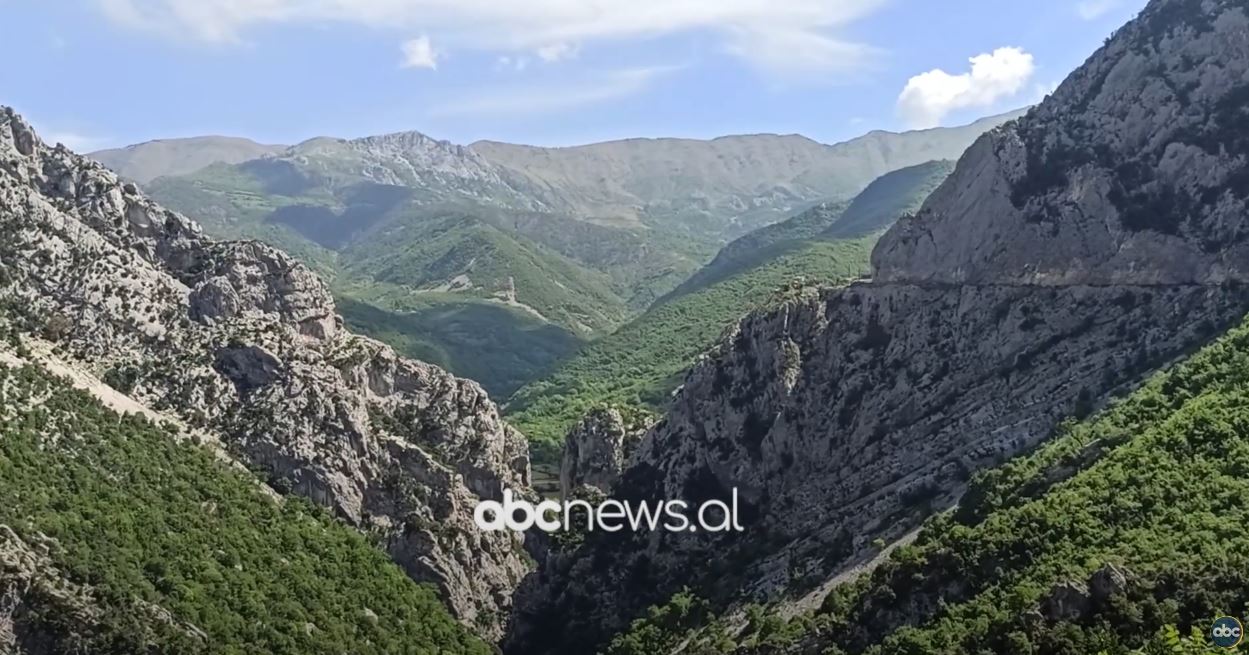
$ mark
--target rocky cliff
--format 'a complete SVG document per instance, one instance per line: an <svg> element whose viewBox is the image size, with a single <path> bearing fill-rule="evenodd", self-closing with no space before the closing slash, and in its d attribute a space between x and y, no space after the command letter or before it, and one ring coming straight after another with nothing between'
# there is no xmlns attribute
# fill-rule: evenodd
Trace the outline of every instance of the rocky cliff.
<svg viewBox="0 0 1249 655"><path fill-rule="evenodd" d="M398 357L390 347L343 331L328 290L314 274L279 251L256 242L215 242L202 236L196 224L151 202L113 173L60 147L49 148L12 109L0 109L0 300L28 331L54 343L61 355L139 401L219 437L225 446L275 488L309 497L380 540L395 560L414 578L435 583L457 616L489 635L498 635L512 590L528 568L520 545L514 535L481 532L471 523L472 508L480 497L500 497L503 487L524 488L529 480L528 450L521 436L502 422L495 407L477 384L454 378L438 368Z"/></svg>
<svg viewBox="0 0 1249 655"><path fill-rule="evenodd" d="M971 473L1040 444L1063 416L1087 414L1115 390L1138 383L1143 374L1204 342L1249 310L1246 264L1249 96L1249 17L1244 2L1228 0L1154 0L1041 105L1022 118L981 137L918 213L893 227L874 251L874 279L747 318L691 373L668 415L647 434L613 490L621 498L723 498L735 487L742 496L746 531L740 536L652 533L591 535L578 553L548 562L521 590L508 646L513 653L588 652L646 607L687 586L720 605L798 596L824 586L878 551L872 540L900 538L934 509L955 503Z"/></svg>
<svg viewBox="0 0 1249 655"><path fill-rule="evenodd" d="M561 458L560 481L561 497L570 498L582 487L590 487L602 494L609 493L646 430L645 420L627 420L620 409L613 407L601 407L590 410L566 435Z"/></svg>

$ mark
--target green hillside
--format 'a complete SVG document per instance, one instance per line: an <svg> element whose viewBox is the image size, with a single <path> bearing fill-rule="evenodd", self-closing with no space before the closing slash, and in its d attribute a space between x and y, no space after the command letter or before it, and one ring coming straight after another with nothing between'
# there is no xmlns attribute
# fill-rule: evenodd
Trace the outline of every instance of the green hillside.
<svg viewBox="0 0 1249 655"><path fill-rule="evenodd" d="M935 160L882 175L856 196L839 219L825 228L822 235L832 238L853 238L873 233L887 228L901 215L916 212L927 198L954 170L955 162L948 160Z"/></svg>
<svg viewBox="0 0 1249 655"><path fill-rule="evenodd" d="M883 175L875 180L849 202L823 202L786 220L754 231L727 244L712 261L679 286L671 295L679 296L707 286L782 255L794 242L822 236L833 239L858 238L887 229L900 215L916 211L927 197L953 171L953 161L939 160L897 170Z"/></svg>
<svg viewBox="0 0 1249 655"><path fill-rule="evenodd" d="M524 310L497 303L445 294L413 294L371 283L365 287L335 289L338 310L351 330L386 342L407 356L443 367L460 376L478 381L494 397L505 397L528 382L548 372L558 362L570 356L586 342L569 331L541 320Z"/></svg>
<svg viewBox="0 0 1249 655"><path fill-rule="evenodd" d="M459 211L451 211L410 221L390 223L370 231L341 252L341 266L352 278L424 290L436 290L474 298L499 299L532 312L536 317L585 335L611 328L623 321L627 311L620 297L613 293L608 275L584 268L566 257L524 237L508 233L494 225Z"/></svg>
<svg viewBox="0 0 1249 655"><path fill-rule="evenodd" d="M223 238L261 240L283 249L311 265L332 284L342 312L354 329L390 342L405 354L441 365L456 374L478 380L492 395L504 397L548 370L591 335L608 332L637 311L623 294L632 294L643 305L692 270L697 253L684 256L657 254L630 233L558 217L456 204L413 206L401 188L358 183L344 187L311 184L292 174L283 177L272 162L264 166L251 162L237 166L214 165L189 176L159 178L147 186L154 198L198 220L209 234ZM601 271L569 256L581 241L597 244L579 257L612 263L612 251L618 264Z"/></svg>
<svg viewBox="0 0 1249 655"><path fill-rule="evenodd" d="M414 583L367 539L301 499L273 500L247 474L222 465L207 449L174 441L175 428L157 426L139 417L116 415L82 392L37 368L0 366L0 512L0 522L30 544L54 540L48 556L68 582L89 589L92 631L85 635L55 622L75 619L76 613L54 610L17 617L64 640L78 635L83 642L47 644L38 652L145 653L374 653L485 654L491 651L452 619L431 588ZM48 595L37 600L52 607L66 599ZM159 607L171 612L167 619L144 621L143 616L160 616Z"/></svg>
<svg viewBox="0 0 1249 655"><path fill-rule="evenodd" d="M697 291L660 303L616 332L589 344L545 378L525 386L510 399L506 408L510 422L531 438L535 460L553 461L567 429L592 406L610 402L660 409L694 360L743 315L790 291L793 281L801 279L810 284L834 284L859 276L866 270L874 235L860 239L836 241L815 240L795 244L772 260Z"/></svg>
<svg viewBox="0 0 1249 655"><path fill-rule="evenodd" d="M673 621L674 607L691 607L688 596L651 614L664 620L641 620L608 651L614 655L654 653L691 636L706 646L700 653L817 652L839 654L950 654L998 652L1071 655L1182 652L1206 652L1193 643L1182 651L1177 634L1206 633L1213 618L1221 614L1244 616L1249 609L1249 513L1249 346L1248 321L1171 369L1155 375L1140 389L1086 420L1070 421L1040 450L975 477L957 509L929 520L913 544L898 548L873 573L834 590L819 609L788 622L758 607L745 634L732 637L709 614Z"/></svg>
<svg viewBox="0 0 1249 655"><path fill-rule="evenodd" d="M903 213L915 210L952 170L951 162L935 161L885 174L849 203L822 203L783 222L754 231L727 245L714 260L643 314L614 333L590 343L548 375L521 388L507 403L508 419L534 441L536 459L551 460L567 429L591 407L603 403L634 405L659 410L697 356L711 347L719 336L745 314L764 305L799 279L801 284L830 285L863 275L867 271L871 248L877 236Z"/></svg>

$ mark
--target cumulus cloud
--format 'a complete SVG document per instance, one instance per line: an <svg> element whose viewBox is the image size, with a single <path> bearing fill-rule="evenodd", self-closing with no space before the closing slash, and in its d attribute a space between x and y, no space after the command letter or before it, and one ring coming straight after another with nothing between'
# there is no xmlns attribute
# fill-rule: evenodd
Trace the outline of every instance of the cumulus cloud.
<svg viewBox="0 0 1249 655"><path fill-rule="evenodd" d="M1114 9L1121 4L1121 0L1083 0L1076 5L1076 13L1084 20L1094 20L1106 14Z"/></svg>
<svg viewBox="0 0 1249 655"><path fill-rule="evenodd" d="M696 32L714 34L727 51L767 70L829 73L857 67L872 50L840 36L843 27L885 5L889 0L603 0L591 2L572 0L233 0L93 0L110 20L129 27L215 43L239 41L248 29L262 24L348 22L384 30L420 30L448 49L470 49L500 54L531 53L548 60L574 55L578 46Z"/></svg>
<svg viewBox="0 0 1249 655"><path fill-rule="evenodd" d="M1035 70L1033 56L1017 47L1005 47L970 58L970 71L954 75L938 68L911 77L897 100L899 113L908 124L915 128L937 127L943 118L951 112L959 109L988 107L1001 100L1015 95L1026 87Z"/></svg>
<svg viewBox="0 0 1249 655"><path fill-rule="evenodd" d="M659 78L674 73L682 68L678 66L658 66L615 70L597 74L586 80L557 84L514 86L451 100L431 108L428 112L429 117L506 115L510 116L561 111L592 105L632 95L642 91Z"/></svg>
<svg viewBox="0 0 1249 655"><path fill-rule="evenodd" d="M438 54L428 36L422 36L405 42L401 46L403 57L400 65L404 68L417 68L436 69Z"/></svg>

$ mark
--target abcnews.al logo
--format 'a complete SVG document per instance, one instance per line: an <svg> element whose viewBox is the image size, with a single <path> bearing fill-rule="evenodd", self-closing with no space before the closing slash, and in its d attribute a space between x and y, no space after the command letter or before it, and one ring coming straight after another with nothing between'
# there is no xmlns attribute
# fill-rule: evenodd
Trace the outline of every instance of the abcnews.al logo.
<svg viewBox="0 0 1249 655"><path fill-rule="evenodd" d="M1213 644L1219 647L1231 649L1240 645L1244 638L1244 630L1241 621L1235 617L1223 616L1215 620L1211 629L1211 635Z"/></svg>

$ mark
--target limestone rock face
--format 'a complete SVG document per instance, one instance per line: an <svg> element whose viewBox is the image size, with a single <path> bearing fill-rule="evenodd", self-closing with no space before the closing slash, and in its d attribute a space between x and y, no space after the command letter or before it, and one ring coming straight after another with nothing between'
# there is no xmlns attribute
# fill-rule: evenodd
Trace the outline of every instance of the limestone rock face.
<svg viewBox="0 0 1249 655"><path fill-rule="evenodd" d="M530 578L519 595L508 647L515 654L591 651L647 608L686 586L721 605L798 597L872 557L871 540L900 538L932 511L955 503L971 473L1039 445L1063 417L1091 412L1106 396L1212 337L1249 311L1249 130L1249 16L1243 2L1224 0L1155 0L1038 108L980 138L918 213L895 224L874 251L874 279L747 317L691 371L667 415L647 433L612 490L619 498L709 500L740 493L745 532L598 534ZM1098 587L1115 587L1113 574Z"/></svg>
<svg viewBox="0 0 1249 655"><path fill-rule="evenodd" d="M435 583L456 615L488 636L500 635L513 590L529 568L517 535L478 531L471 512L481 497L501 498L503 488L526 489L529 483L528 450L522 437L501 421L497 409L478 384L455 378L439 368L399 357L390 347L343 330L328 289L310 270L273 248L254 242L215 242L203 237L196 224L153 203L105 169L60 147L47 148L15 112L0 108L0 299L80 366L101 377L124 370L137 400L215 434L240 459L267 472L268 483L332 508L348 521L379 536L395 560L416 579Z"/></svg>
<svg viewBox="0 0 1249 655"><path fill-rule="evenodd" d="M283 253L261 242L240 242L211 243L199 252L194 268L197 279L190 297L192 319L203 322L233 318L247 312L271 313L294 325L301 334L319 340L331 340L342 325L336 314L332 296L321 280L309 269L295 262Z"/></svg>
<svg viewBox="0 0 1249 655"><path fill-rule="evenodd" d="M313 183L314 178L335 183L352 180L391 186L401 186L416 190L431 200L444 200L470 198L486 204L533 210L547 209L544 204L534 200L517 188L510 172L493 164L469 148L434 139L418 132L402 132L349 140L322 137L306 141L272 157L251 164L266 170L266 175L292 187Z"/></svg>
<svg viewBox="0 0 1249 655"><path fill-rule="evenodd" d="M902 219L883 239L873 255L876 279L884 281L1047 284L1214 284L1244 276L1249 266L1249 191L1244 170L1249 151L1245 107L1249 94L1249 59L1246 55L1249 16L1241 3L1211 0L1167 0L1154 2L1141 18L1125 27L1027 117L983 136L964 156L952 178L933 195L922 212Z"/></svg>
<svg viewBox="0 0 1249 655"><path fill-rule="evenodd" d="M603 493L608 493L619 477L629 456L636 446L645 431L644 427L628 424L619 409L608 407L592 409L567 434L562 455L560 477L561 495L565 498L571 497L576 490L582 487L591 487Z"/></svg>

